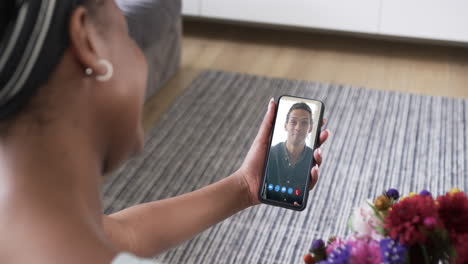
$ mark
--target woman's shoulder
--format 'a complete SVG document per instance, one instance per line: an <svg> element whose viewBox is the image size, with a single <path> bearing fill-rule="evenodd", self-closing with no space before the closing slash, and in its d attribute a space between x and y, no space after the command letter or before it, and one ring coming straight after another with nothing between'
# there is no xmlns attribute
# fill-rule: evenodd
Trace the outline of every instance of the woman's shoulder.
<svg viewBox="0 0 468 264"><path fill-rule="evenodd" d="M111 264L160 264L160 262L154 260L148 259L139 258L129 253L123 252L116 256L116 257Z"/></svg>

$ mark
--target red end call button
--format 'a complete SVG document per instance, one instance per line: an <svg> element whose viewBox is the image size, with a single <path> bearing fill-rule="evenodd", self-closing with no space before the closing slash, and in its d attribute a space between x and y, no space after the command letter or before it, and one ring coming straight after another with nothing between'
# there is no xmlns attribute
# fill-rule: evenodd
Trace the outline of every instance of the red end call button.
<svg viewBox="0 0 468 264"><path fill-rule="evenodd" d="M298 189L296 189L294 193L296 194L294 195L300 195L300 190Z"/></svg>

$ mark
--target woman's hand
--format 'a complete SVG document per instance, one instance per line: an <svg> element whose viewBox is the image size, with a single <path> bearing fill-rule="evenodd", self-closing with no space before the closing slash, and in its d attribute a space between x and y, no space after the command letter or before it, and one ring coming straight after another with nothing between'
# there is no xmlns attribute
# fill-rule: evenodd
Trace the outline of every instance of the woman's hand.
<svg viewBox="0 0 468 264"><path fill-rule="evenodd" d="M246 190L250 205L254 205L259 204L258 194L262 181L262 175L269 142L269 137L271 130L273 127L273 123L276 104L272 98L268 106L268 110L265 116L258 133L242 165L237 174L241 179L241 183L245 185L245 190ZM320 148L317 148L314 152L314 158L317 165L311 169L311 191L318 180L318 175L319 167L322 162L322 158ZM319 139L319 147L326 141L329 135L328 129L321 132Z"/></svg>

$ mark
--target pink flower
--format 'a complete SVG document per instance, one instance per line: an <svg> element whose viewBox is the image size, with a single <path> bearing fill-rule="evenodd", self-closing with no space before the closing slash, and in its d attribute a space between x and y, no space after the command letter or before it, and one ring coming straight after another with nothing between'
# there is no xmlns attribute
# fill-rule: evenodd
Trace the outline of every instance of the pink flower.
<svg viewBox="0 0 468 264"><path fill-rule="evenodd" d="M327 248L327 255L329 256L336 249L341 247L346 246L350 248L350 252L349 263L354 264L378 264L382 263L382 260L380 250L380 245L378 241L370 239L364 239L352 237L345 240L341 239L337 239L330 244Z"/></svg>
<svg viewBox="0 0 468 264"><path fill-rule="evenodd" d="M425 227L429 230L431 231L435 229L437 226L437 219L433 217L429 217L425 218L423 222Z"/></svg>
<svg viewBox="0 0 468 264"><path fill-rule="evenodd" d="M377 231L378 228L383 229L384 223L376 216L374 211L366 201L361 207L355 208L351 217L350 222L350 228L355 234L357 238L371 238L375 240L379 240L383 238L382 234Z"/></svg>
<svg viewBox="0 0 468 264"><path fill-rule="evenodd" d="M348 241L347 244L351 245L351 259L350 263L369 264L378 264L382 263L380 248L379 242L374 240L364 239L358 239L353 241Z"/></svg>

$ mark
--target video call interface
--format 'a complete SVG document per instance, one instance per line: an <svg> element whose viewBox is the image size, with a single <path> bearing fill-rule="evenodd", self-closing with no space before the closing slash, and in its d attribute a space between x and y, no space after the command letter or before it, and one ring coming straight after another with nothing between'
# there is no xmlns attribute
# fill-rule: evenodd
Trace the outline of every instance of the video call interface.
<svg viewBox="0 0 468 264"><path fill-rule="evenodd" d="M274 127L272 140L267 164L264 188L261 195L265 199L287 203L297 207L302 205L306 188L305 184L308 176L310 178L310 168L312 163L315 140L314 136L318 125L319 113L321 105L319 101L284 96L279 100L277 116Z"/></svg>

